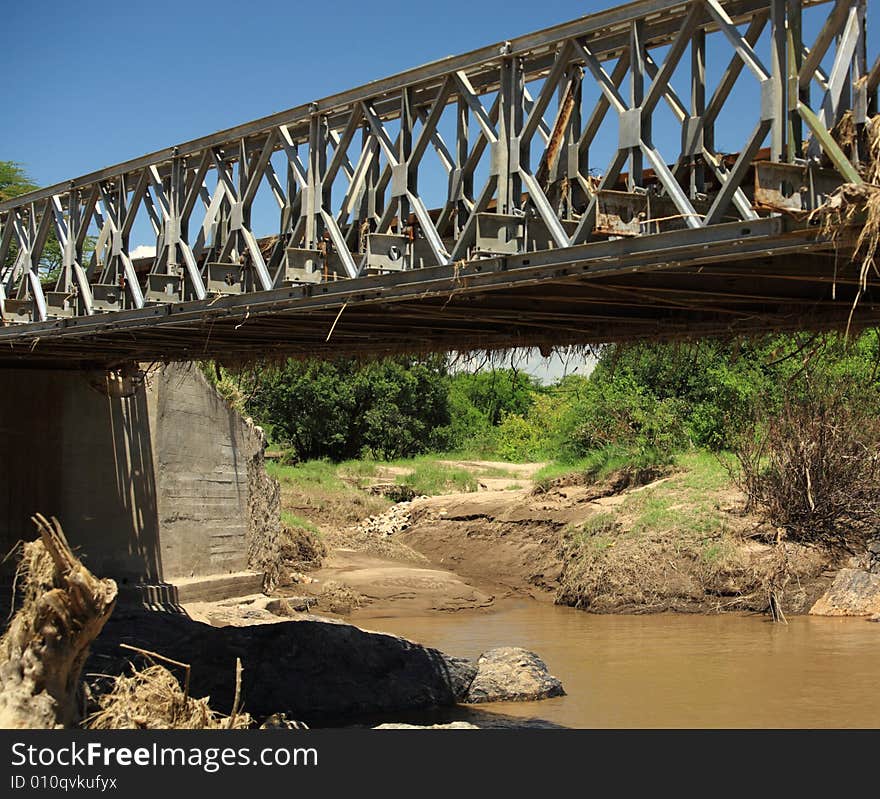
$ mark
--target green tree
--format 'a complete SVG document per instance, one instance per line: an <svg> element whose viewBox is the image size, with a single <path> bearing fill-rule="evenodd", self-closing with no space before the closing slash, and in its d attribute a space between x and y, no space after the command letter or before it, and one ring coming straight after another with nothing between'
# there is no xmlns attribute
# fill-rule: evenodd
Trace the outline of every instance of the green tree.
<svg viewBox="0 0 880 799"><path fill-rule="evenodd" d="M493 369L486 371L457 373L452 379L451 390L458 398L465 401L482 413L493 427L499 425L505 417L511 414L526 415L534 399L534 393L540 386L539 382L532 376L524 372L512 369Z"/></svg>
<svg viewBox="0 0 880 799"><path fill-rule="evenodd" d="M21 164L13 161L0 161L0 202L5 201L35 190L39 187L27 174ZM51 280L57 278L57 271L60 267L62 262L62 255L61 248L53 228L49 233L44 247L39 266L39 270L44 280ZM12 245L3 266L8 266L13 262L18 252L17 244L13 238Z"/></svg>
<svg viewBox="0 0 880 799"><path fill-rule="evenodd" d="M747 339L707 339L697 342L662 344L648 342L606 347L590 380L589 390L567 419L566 439L579 451L614 437L619 443L649 439L672 444L682 433L694 444L715 449L728 448L744 428L754 425L754 407L759 404L766 415L778 412L783 404L799 397L805 399L818 390L828 391L837 386L847 391L858 384L862 403L876 403L880 386L877 373L880 345L877 330L870 330L855 338L847 339L836 333L813 333L779 334ZM671 438L663 433L664 427L676 432Z"/></svg>
<svg viewBox="0 0 880 799"><path fill-rule="evenodd" d="M37 185L29 178L21 165L12 161L0 161L0 202L5 201L37 189Z"/></svg>
<svg viewBox="0 0 880 799"><path fill-rule="evenodd" d="M450 422L445 357L426 358L398 357L363 363L350 359L289 361L257 373L254 385L244 401L246 409L267 428L274 441L293 450L299 459L325 458L340 460L363 456L392 459L446 447L440 432L447 428Z"/></svg>

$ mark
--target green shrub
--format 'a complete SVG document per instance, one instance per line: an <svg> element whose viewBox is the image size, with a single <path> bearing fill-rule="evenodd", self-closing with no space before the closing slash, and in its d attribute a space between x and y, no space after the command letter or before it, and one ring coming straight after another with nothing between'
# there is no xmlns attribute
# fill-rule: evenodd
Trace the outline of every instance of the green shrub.
<svg viewBox="0 0 880 799"><path fill-rule="evenodd" d="M529 420L518 414L511 414L506 416L498 427L496 437L496 454L503 460L516 462L530 460L540 444L541 434Z"/></svg>
<svg viewBox="0 0 880 799"><path fill-rule="evenodd" d="M560 424L563 442L563 456L573 460L595 451L622 450L647 457L652 453L659 458L670 457L675 451L688 443L684 422L682 403L675 398L659 400L628 374L610 379L598 379L591 382L581 397L566 413Z"/></svg>

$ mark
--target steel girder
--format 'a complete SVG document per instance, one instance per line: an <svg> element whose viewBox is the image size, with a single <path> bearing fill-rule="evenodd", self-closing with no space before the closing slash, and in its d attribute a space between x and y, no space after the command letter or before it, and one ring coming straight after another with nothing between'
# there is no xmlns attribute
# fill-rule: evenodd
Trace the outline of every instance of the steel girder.
<svg viewBox="0 0 880 799"><path fill-rule="evenodd" d="M848 153L831 133L848 112L857 132L877 108L880 62L868 60L865 0L642 0L457 57L448 58L305 105L0 203L0 340L27 325L51 333L43 323L117 314L163 305L212 301L229 294L255 295L301 284L326 283L545 250L568 250L608 236L652 237L669 230L710 228L734 219L749 221L776 213L755 181L785 183L823 167L824 182L860 182L858 140ZM729 111L736 88L751 80L756 98L752 131L727 156L716 147L718 118ZM275 199L278 223L259 238L254 202L262 190ZM44 254L50 234L56 237L63 253L60 268L47 275ZM803 14L820 14L825 21L814 42L803 42ZM716 81L706 79L708 51L728 64ZM138 215L149 222L153 240L132 241ZM674 121L676 136L658 135L660 110ZM443 187L439 203L427 202L425 188L437 195L438 173ZM151 256L135 258L135 244L155 246ZM592 165L605 154L609 164L596 177ZM767 168L756 177L756 159L779 165ZM779 191L782 208L790 207L790 192ZM689 96L681 97L675 86L689 86Z"/></svg>

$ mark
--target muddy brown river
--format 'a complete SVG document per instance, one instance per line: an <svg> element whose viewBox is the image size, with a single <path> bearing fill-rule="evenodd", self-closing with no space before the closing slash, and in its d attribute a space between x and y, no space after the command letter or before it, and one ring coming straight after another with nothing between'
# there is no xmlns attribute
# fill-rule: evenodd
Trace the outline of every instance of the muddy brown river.
<svg viewBox="0 0 880 799"><path fill-rule="evenodd" d="M668 615L632 616L600 616L538 602L518 601L488 613L467 613L391 619L370 619L364 627L402 635L457 656L477 657L483 650L502 645L522 646L537 652L566 687L567 696L538 702L485 704L479 714L460 708L444 713L447 719L486 719L485 712L523 719L538 719L573 728L658 727L803 727L880 728L880 692L876 691L876 676L880 661L880 625L860 619L790 617L788 626L775 625L761 617ZM444 720L435 714L424 722Z"/></svg>

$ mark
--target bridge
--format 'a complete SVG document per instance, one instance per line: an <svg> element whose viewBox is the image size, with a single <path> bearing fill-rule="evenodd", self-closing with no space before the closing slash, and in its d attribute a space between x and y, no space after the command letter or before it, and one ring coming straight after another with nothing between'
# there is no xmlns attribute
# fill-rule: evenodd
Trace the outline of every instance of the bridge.
<svg viewBox="0 0 880 799"><path fill-rule="evenodd" d="M113 367L132 362L216 358L227 362L291 354L371 353L566 344L845 325L861 280L850 237L830 239L812 212L843 184L861 184L870 161L867 125L877 106L880 60L869 58L865 0L639 0L541 31L448 58L0 203L0 364L76 368ZM854 315L858 324L877 321L868 291ZM59 242L62 263L50 271L45 257L48 240Z"/></svg>
<svg viewBox="0 0 880 799"><path fill-rule="evenodd" d="M251 557L279 511L252 501L273 493L259 486L261 442L214 394L199 372L173 362L213 359L228 363L296 355L372 354L556 345L869 324L880 316L865 275L870 262L854 243L865 208L849 208L842 225L828 226L828 205L877 187L880 127L875 127L880 59L869 58L865 0L640 0L440 61L0 203L0 544L6 552L22 536L35 509L58 516L95 571L140 585L206 579L223 588L241 572L260 567ZM144 381L138 366L155 361L172 365Z"/></svg>

